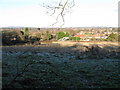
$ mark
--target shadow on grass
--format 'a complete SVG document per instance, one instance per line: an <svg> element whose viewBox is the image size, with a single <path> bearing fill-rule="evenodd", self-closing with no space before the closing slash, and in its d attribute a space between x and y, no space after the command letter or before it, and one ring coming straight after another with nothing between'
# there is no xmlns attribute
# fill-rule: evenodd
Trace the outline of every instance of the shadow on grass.
<svg viewBox="0 0 120 90"><path fill-rule="evenodd" d="M115 46L104 46L102 47L98 45L85 46L85 45L78 44L70 47L63 47L59 45L50 45L30 46L15 46L3 47L3 76L3 88L118 88L120 84L118 83L119 81L119 75L118 69L119 65L118 64L120 56L119 47ZM85 62L80 62L83 61Z"/></svg>

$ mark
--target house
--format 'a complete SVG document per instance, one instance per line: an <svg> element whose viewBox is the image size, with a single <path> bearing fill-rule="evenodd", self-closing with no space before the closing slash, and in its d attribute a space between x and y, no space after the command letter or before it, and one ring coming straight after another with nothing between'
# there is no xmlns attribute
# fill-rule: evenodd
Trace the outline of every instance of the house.
<svg viewBox="0 0 120 90"><path fill-rule="evenodd" d="M60 39L57 41L62 41L69 40L69 37L64 37Z"/></svg>
<svg viewBox="0 0 120 90"><path fill-rule="evenodd" d="M86 40L81 40L84 41L90 41L90 39L84 39Z"/></svg>
<svg viewBox="0 0 120 90"><path fill-rule="evenodd" d="M99 35L93 35L93 38L100 39L102 37Z"/></svg>
<svg viewBox="0 0 120 90"><path fill-rule="evenodd" d="M85 37L85 35L74 35L74 37L86 38Z"/></svg>
<svg viewBox="0 0 120 90"><path fill-rule="evenodd" d="M90 36L87 38L91 39L94 37Z"/></svg>
<svg viewBox="0 0 120 90"><path fill-rule="evenodd" d="M84 35L74 35L74 37L78 37L82 40L85 40L86 38L86 36Z"/></svg>
<svg viewBox="0 0 120 90"><path fill-rule="evenodd" d="M107 36L101 36L101 39L107 39L109 37Z"/></svg>

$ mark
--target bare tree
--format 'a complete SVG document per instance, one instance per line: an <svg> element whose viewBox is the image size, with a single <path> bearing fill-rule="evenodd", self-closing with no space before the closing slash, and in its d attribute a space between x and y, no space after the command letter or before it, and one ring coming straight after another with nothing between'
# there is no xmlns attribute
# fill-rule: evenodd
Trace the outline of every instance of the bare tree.
<svg viewBox="0 0 120 90"><path fill-rule="evenodd" d="M64 16L69 12L71 11L71 8L75 6L75 1L73 0L55 0L60 2L56 2L55 5L48 5L44 4L43 7L47 8L48 12L47 10L47 14L50 14L50 16L53 16L53 14L56 20L52 25L53 26L57 24L60 20L61 19L62 20L62 24L59 26L61 27L65 24L65 20Z"/></svg>

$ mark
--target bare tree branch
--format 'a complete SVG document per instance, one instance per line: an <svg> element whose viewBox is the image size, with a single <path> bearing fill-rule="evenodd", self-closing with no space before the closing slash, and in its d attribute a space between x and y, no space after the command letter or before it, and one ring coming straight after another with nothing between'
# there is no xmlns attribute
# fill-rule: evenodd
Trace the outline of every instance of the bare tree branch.
<svg viewBox="0 0 120 90"><path fill-rule="evenodd" d="M50 13L52 14L49 15L52 16L54 15L56 19L55 23L52 24L51 26L52 26L56 25L59 21L60 17L62 20L62 24L59 26L62 27L65 23L65 17L63 16L67 15L65 14L71 11L71 8L75 6L75 1L73 0L60 0L60 2L54 6L50 5L46 5L42 6L49 10L47 13L49 14ZM57 12L58 12L58 13L57 14ZM52 12L52 13L51 13L51 12Z"/></svg>

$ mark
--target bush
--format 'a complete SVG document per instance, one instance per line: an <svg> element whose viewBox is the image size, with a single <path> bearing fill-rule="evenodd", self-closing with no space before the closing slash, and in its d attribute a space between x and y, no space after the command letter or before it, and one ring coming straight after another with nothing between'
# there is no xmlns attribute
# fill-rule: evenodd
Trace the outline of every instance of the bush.
<svg viewBox="0 0 120 90"><path fill-rule="evenodd" d="M102 39L102 41L108 41L108 39Z"/></svg>
<svg viewBox="0 0 120 90"><path fill-rule="evenodd" d="M79 41L80 39L80 37L71 37L70 40L74 40Z"/></svg>
<svg viewBox="0 0 120 90"><path fill-rule="evenodd" d="M23 43L25 41L21 40L21 39L20 35L15 31L2 31L2 44L5 45L14 45L18 43Z"/></svg>
<svg viewBox="0 0 120 90"><path fill-rule="evenodd" d="M33 43L40 40L40 37L39 37L34 36L30 37L30 43L34 44Z"/></svg>
<svg viewBox="0 0 120 90"><path fill-rule="evenodd" d="M69 37L70 35L68 32L64 33L65 32L61 32L57 33L57 38L58 40L64 37Z"/></svg>
<svg viewBox="0 0 120 90"><path fill-rule="evenodd" d="M109 40L107 41L118 41L118 35L113 33L109 35L107 39Z"/></svg>
<svg viewBox="0 0 120 90"><path fill-rule="evenodd" d="M37 37L41 37L42 34L41 33L37 33L36 35Z"/></svg>
<svg viewBox="0 0 120 90"><path fill-rule="evenodd" d="M47 30L46 33L42 33L41 36L43 41L48 40L54 39L53 38L52 34L50 34Z"/></svg>
<svg viewBox="0 0 120 90"><path fill-rule="evenodd" d="M51 40L53 37L51 34L48 34L48 40Z"/></svg>
<svg viewBox="0 0 120 90"><path fill-rule="evenodd" d="M57 33L57 38L58 40L64 37L65 37L65 33L64 32L61 32Z"/></svg>
<svg viewBox="0 0 120 90"><path fill-rule="evenodd" d="M28 28L25 28L24 31L25 35L25 39L28 40L29 38L29 32Z"/></svg>
<svg viewBox="0 0 120 90"><path fill-rule="evenodd" d="M67 31L65 37L69 37L70 35Z"/></svg>
<svg viewBox="0 0 120 90"><path fill-rule="evenodd" d="M120 55L120 53L116 51L118 49L111 46L105 46L102 48L98 45L94 45L96 44L89 46L90 47L86 46L81 46L82 49L79 49L82 51L76 54L76 56L77 59L89 59L87 58L92 59L103 59L110 58L114 58L118 59Z"/></svg>
<svg viewBox="0 0 120 90"><path fill-rule="evenodd" d="M28 28L25 28L24 30L25 34L29 32Z"/></svg>

